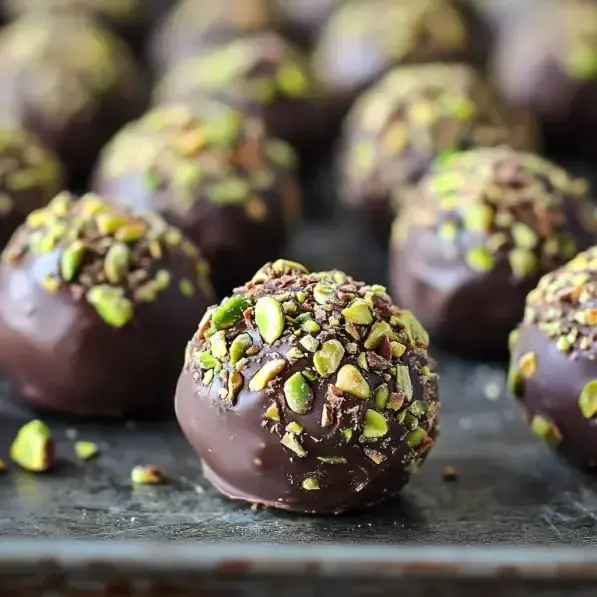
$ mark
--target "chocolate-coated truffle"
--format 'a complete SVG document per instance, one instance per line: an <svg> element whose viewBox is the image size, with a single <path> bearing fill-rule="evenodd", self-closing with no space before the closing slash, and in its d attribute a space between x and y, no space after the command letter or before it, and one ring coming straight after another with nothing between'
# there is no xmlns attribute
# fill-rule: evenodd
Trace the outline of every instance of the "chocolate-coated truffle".
<svg viewBox="0 0 597 597"><path fill-rule="evenodd" d="M22 224L29 213L46 205L61 188L62 176L61 166L53 154L40 145L37 139L22 129L0 129L0 248L4 247L17 227Z"/></svg>
<svg viewBox="0 0 597 597"><path fill-rule="evenodd" d="M108 204L90 193L79 200L67 193L61 193L45 208L32 212L5 249L0 266L0 364L12 380L20 396L34 406L79 415L121 416L145 416L172 412L173 392L183 359L185 344L212 297L206 262L202 260L197 248L155 214L137 216Z"/></svg>
<svg viewBox="0 0 597 597"><path fill-rule="evenodd" d="M523 114L508 110L494 91L472 67L461 64L435 64L399 67L393 70L361 97L352 108L344 127L344 138L339 167L341 196L345 204L355 210L369 222L374 233L385 245L395 211L390 194L405 189L418 182L433 159L440 154L473 147L506 144L518 148L531 149L535 138L532 119Z"/></svg>
<svg viewBox="0 0 597 597"><path fill-rule="evenodd" d="M359 92L369 86L392 67L403 64L472 59L473 40L468 24L460 11L451 0L369 0L365 2L347 2L334 13L322 31L314 52L314 63L321 79L340 107L348 106Z"/></svg>
<svg viewBox="0 0 597 597"><path fill-rule="evenodd" d="M276 21L270 0L181 0L172 10L154 36L152 52L156 69L163 73L179 62L194 57L204 50L236 39L241 36L270 29Z"/></svg>
<svg viewBox="0 0 597 597"><path fill-rule="evenodd" d="M411 313L394 306L382 286L367 286L338 271L310 273L301 264L280 260L263 267L247 285L235 290L234 295L207 311L188 347L176 395L176 416L190 443L202 459L206 476L219 491L231 498L311 514L335 513L368 507L396 494L425 458L436 437L436 417L438 408L437 377L427 353L428 335Z"/></svg>
<svg viewBox="0 0 597 597"><path fill-rule="evenodd" d="M33 131L47 147L55 151L64 163L70 174L79 174L91 166L101 147L121 125L138 113L141 87L136 68L125 45L113 36L84 17L61 14L53 17L32 13L18 19L0 32L0 123L16 124Z"/></svg>
<svg viewBox="0 0 597 597"><path fill-rule="evenodd" d="M99 193L139 211L156 211L172 224L178 227L199 246L212 268L212 275L217 289L225 293L248 278L262 263L278 254L286 238L287 225L295 219L300 208L300 191L294 176L294 152L285 142L264 136L262 121L244 118L237 111L225 109L205 119L197 117L188 107L165 105L153 109L141 119L126 126L104 150L96 173L94 187Z"/></svg>
<svg viewBox="0 0 597 597"><path fill-rule="evenodd" d="M542 126L542 133L548 150L563 155L573 152L594 157L597 153L597 46L597 3L586 0L554 0L540 3L539 7L502 31L496 54L494 69L496 80L511 103L532 109L537 113Z"/></svg>
<svg viewBox="0 0 597 597"><path fill-rule="evenodd" d="M242 112L263 118L271 135L285 139L297 146L309 145L313 148L326 132L327 121L322 88L311 69L308 59L297 49L276 34L271 32L253 35L219 46L199 56L180 63L170 71L158 86L154 98L157 103L182 103L190 105L200 112L205 96L218 98L229 102Z"/></svg>
<svg viewBox="0 0 597 597"><path fill-rule="evenodd" d="M543 274L564 263L593 242L597 220L594 208L588 199L587 183L583 180L572 180L564 170L538 156L502 147L477 149L454 154L436 162L401 215L396 220L391 247L390 272L394 297L406 308L410 308L437 339L457 351L479 358L506 356L508 332L521 320L526 296Z"/></svg>
<svg viewBox="0 0 597 597"><path fill-rule="evenodd" d="M511 363L509 377L509 389L519 399L527 414L531 429L534 433L577 465L594 469L597 465L597 438L595 434L595 423L597 412L597 247L578 255L566 265L544 276L534 290L528 294L523 323L510 335Z"/></svg>

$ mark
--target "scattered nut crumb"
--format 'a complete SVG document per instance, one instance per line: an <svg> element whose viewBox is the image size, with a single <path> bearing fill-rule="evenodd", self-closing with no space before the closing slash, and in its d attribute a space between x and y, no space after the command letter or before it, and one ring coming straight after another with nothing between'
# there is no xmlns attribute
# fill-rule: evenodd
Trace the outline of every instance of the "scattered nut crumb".
<svg viewBox="0 0 597 597"><path fill-rule="evenodd" d="M457 481L459 477L459 474L456 468L451 466L448 466L444 468L442 472L442 476L445 481Z"/></svg>
<svg viewBox="0 0 597 597"><path fill-rule="evenodd" d="M156 485L164 483L166 479L163 471L155 465L140 465L133 468L131 475L131 480L133 485Z"/></svg>
<svg viewBox="0 0 597 597"><path fill-rule="evenodd" d="M98 455L99 451L98 447L95 443L87 441L80 441L75 443L75 452L79 459L87 461L93 458Z"/></svg>
<svg viewBox="0 0 597 597"><path fill-rule="evenodd" d="M55 443L50 429L46 424L39 420L32 420L21 428L13 442L10 451L11 459L23 469L33 472L44 472L52 468L55 463Z"/></svg>

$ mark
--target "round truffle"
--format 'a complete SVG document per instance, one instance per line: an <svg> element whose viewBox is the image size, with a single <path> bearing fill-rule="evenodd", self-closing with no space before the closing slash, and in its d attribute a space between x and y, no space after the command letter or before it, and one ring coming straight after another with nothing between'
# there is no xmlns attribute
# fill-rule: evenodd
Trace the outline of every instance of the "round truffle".
<svg viewBox="0 0 597 597"><path fill-rule="evenodd" d="M288 225L296 219L300 210L300 190L295 178L295 158L292 149L285 142L264 136L262 121L244 118L237 111L225 109L205 119L196 116L191 109L183 106L165 105L153 109L142 118L126 126L104 150L95 177L94 187L97 192L138 211L155 211L181 230L198 245L212 267L212 276L218 291L225 292L242 283L264 262L277 256L285 241Z"/></svg>
<svg viewBox="0 0 597 597"><path fill-rule="evenodd" d="M405 190L419 181L435 157L446 152L468 149L475 146L492 146L504 144L521 149L532 149L535 139L533 119L522 113L506 108L496 93L472 67L461 64L435 64L397 67L356 101L345 123L343 147L340 157L339 169L342 199L347 206L354 210L369 223L375 235L386 245L395 211L391 194L400 202L401 189Z"/></svg>
<svg viewBox="0 0 597 597"><path fill-rule="evenodd" d="M78 200L66 192L58 195L47 207L32 212L5 249L0 266L0 363L22 398L36 407L78 415L109 416L150 416L172 412L172 397L183 360L185 343L212 299L212 291L207 275L208 267L195 246L155 214L137 216L108 204L91 193Z"/></svg>
<svg viewBox="0 0 597 597"><path fill-rule="evenodd" d="M597 153L597 45L597 3L584 0L554 0L541 3L540 8L527 12L526 16L502 31L496 52L494 71L497 83L510 103L535 110L541 124L547 150L563 155L573 153L594 157Z"/></svg>
<svg viewBox="0 0 597 597"><path fill-rule="evenodd" d="M436 61L466 60L473 58L473 40L467 20L451 0L370 0L366 2L347 2L335 12L324 27L314 51L314 63L320 78L339 107L347 107L358 94L394 66L412 63L422 63Z"/></svg>
<svg viewBox="0 0 597 597"><path fill-rule="evenodd" d="M0 123L22 126L35 133L45 146L55 151L71 175L85 173L92 165L102 145L128 120L139 112L141 85L135 65L126 47L108 32L81 16L65 15L49 17L33 12L20 18L0 31Z"/></svg>
<svg viewBox="0 0 597 597"><path fill-rule="evenodd" d="M411 313L394 306L382 286L367 286L338 271L310 273L301 264L280 260L263 267L250 282L205 314L187 349L186 361L178 385L175 402L177 418L191 445L202 459L205 477L221 492L230 498L310 514L336 513L368 507L395 495L426 457L435 440L438 405L437 378L428 355L428 335Z"/></svg>
<svg viewBox="0 0 597 597"><path fill-rule="evenodd" d="M311 146L317 148L328 127L322 87L312 71L308 58L293 46L276 34L269 32L241 38L180 63L169 72L157 87L154 97L156 103L181 103L189 105L199 112L206 96L224 100L244 113L264 119L269 133L273 136L285 139L299 147Z"/></svg>
<svg viewBox="0 0 597 597"><path fill-rule="evenodd" d="M179 62L194 57L206 49L235 40L241 36L271 29L277 23L269 0L220 0L216 2L212 0L181 0L173 9L156 32L152 44L152 50L154 65L158 71L163 73Z"/></svg>
<svg viewBox="0 0 597 597"><path fill-rule="evenodd" d="M24 130L16 128L0 129L0 248L4 247L18 226L22 224L29 213L46 205L58 192L62 187L62 169L56 157L42 146L34 137Z"/></svg>
<svg viewBox="0 0 597 597"><path fill-rule="evenodd" d="M520 402L528 415L531 431L578 466L595 470L597 463L597 439L594 432L597 413L597 248L593 247L577 256L563 267L545 275L527 297L524 319L520 325L510 336L511 362L509 377L509 390Z"/></svg>
<svg viewBox="0 0 597 597"><path fill-rule="evenodd" d="M543 274L563 264L594 241L597 221L595 209L589 200L586 181L573 179L561 168L537 156L502 147L477 149L454 154L436 162L395 224L390 253L390 274L394 296L405 308L410 308L437 339L456 351L478 358L505 357L508 333L521 320L526 295L536 284Z"/></svg>

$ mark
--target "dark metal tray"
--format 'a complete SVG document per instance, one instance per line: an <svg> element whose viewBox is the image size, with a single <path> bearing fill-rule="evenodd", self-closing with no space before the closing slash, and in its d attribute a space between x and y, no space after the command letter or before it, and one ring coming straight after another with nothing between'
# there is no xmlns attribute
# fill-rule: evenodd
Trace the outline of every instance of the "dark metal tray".
<svg viewBox="0 0 597 597"><path fill-rule="evenodd" d="M505 365L475 364L436 351L441 378L442 434L428 461L399 498L361 514L313 518L251 508L220 498L201 477L198 462L174 423L96 423L47 419L58 439L60 459L54 471L38 476L14 468L0 476L0 595L46 595L24 587L48 586L48 595L192 595L231 595L318 595L333 592L344 597L389 594L478 596L482 589L489 595L583 595L582 587L597 585L597 552L581 548L597 544L597 483L568 467L531 436L516 404L505 396ZM323 222L302 226L287 254L314 268L342 268L358 278L373 282L385 279L385 257L350 221ZM11 395L8 382L0 382L0 458L8 459L8 447L20 424L33 416ZM129 478L132 466L143 463L160 465L171 479L166 486L131 489ZM100 444L102 454L94 461L80 464L73 454L74 435ZM457 482L445 482L441 472L449 465L460 473ZM69 585L81 586L81 592L65 592ZM152 541L151 545L128 544L137 540ZM193 545L179 546L172 541L193 541ZM519 551L516 546L539 546ZM114 582L114 593L104 588Z"/></svg>

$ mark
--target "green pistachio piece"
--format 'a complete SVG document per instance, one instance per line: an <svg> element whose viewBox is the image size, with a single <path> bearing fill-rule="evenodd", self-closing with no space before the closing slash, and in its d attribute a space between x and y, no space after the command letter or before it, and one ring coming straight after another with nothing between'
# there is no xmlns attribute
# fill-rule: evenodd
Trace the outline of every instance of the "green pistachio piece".
<svg viewBox="0 0 597 597"><path fill-rule="evenodd" d="M407 347L403 344L400 343L396 341L395 341L390 342L390 343L392 355L393 358L400 358L405 352Z"/></svg>
<svg viewBox="0 0 597 597"><path fill-rule="evenodd" d="M50 428L40 420L33 420L24 425L19 431L11 446L10 451L11 459L23 469L34 472L43 472L48 470L54 465L54 442Z"/></svg>
<svg viewBox="0 0 597 597"><path fill-rule="evenodd" d="M276 402L273 402L266 410L264 416L268 419L275 421L280 421L280 415L279 408Z"/></svg>
<svg viewBox="0 0 597 597"><path fill-rule="evenodd" d="M321 349L316 352L313 357L313 364L318 373L325 378L330 376L336 372L345 353L345 350L342 344L337 340L328 340L322 344Z"/></svg>
<svg viewBox="0 0 597 597"><path fill-rule="evenodd" d="M546 417L539 415L537 415L532 418L530 425L532 433L551 447L555 447L562 441L562 435L554 423Z"/></svg>
<svg viewBox="0 0 597 597"><path fill-rule="evenodd" d="M533 352L527 352L520 357L518 361L518 366L521 373L524 377L527 380L531 379L536 372L537 364L536 354Z"/></svg>
<svg viewBox="0 0 597 597"><path fill-rule="evenodd" d="M237 336L232 342L230 346L230 364L235 365L244 357L247 351L252 345L252 339L250 335L246 333L244 333Z"/></svg>
<svg viewBox="0 0 597 597"><path fill-rule="evenodd" d="M438 234L440 239L447 243L452 243L458 238L459 228L457 223L452 221L447 221L442 223L438 230Z"/></svg>
<svg viewBox="0 0 597 597"><path fill-rule="evenodd" d="M507 388L510 394L516 398L522 398L524 395L524 390L525 382L524 378L516 364L512 363L508 371L507 382Z"/></svg>
<svg viewBox="0 0 597 597"><path fill-rule="evenodd" d="M510 333L508 337L508 346L510 351L513 351L517 344L519 339L520 333L518 329L513 329Z"/></svg>
<svg viewBox="0 0 597 597"><path fill-rule="evenodd" d="M225 334L226 333L222 330L215 333L209 340L211 353L217 358L221 360L227 355L227 347Z"/></svg>
<svg viewBox="0 0 597 597"><path fill-rule="evenodd" d="M215 369L209 369L203 373L202 380L202 382L203 386L208 387L212 382L214 378L215 374Z"/></svg>
<svg viewBox="0 0 597 597"><path fill-rule="evenodd" d="M312 390L304 376L300 372L296 372L285 381L283 390L288 407L294 412L300 415L306 414L310 409L313 398Z"/></svg>
<svg viewBox="0 0 597 597"><path fill-rule="evenodd" d="M369 371L369 366L367 360L367 353L363 352L362 352L358 355L357 360L357 365L362 369L366 371Z"/></svg>
<svg viewBox="0 0 597 597"><path fill-rule="evenodd" d="M91 288L86 294L86 298L89 304L93 306L96 311L107 324L116 328L120 328L127 324L133 317L134 313L132 302L126 298L122 289L105 285L100 285Z"/></svg>
<svg viewBox="0 0 597 597"><path fill-rule="evenodd" d="M310 370L311 369L307 369L302 371L302 373L308 381L313 382L317 381L317 376L314 371Z"/></svg>
<svg viewBox="0 0 597 597"><path fill-rule="evenodd" d="M266 343L271 345L282 335L285 325L284 313L280 304L272 297L262 297L257 302L255 306L255 321L258 329L262 337Z"/></svg>
<svg viewBox="0 0 597 597"><path fill-rule="evenodd" d="M131 258L131 251L124 243L114 243L109 249L104 260L104 272L108 281L113 284L118 284L125 278L128 272Z"/></svg>
<svg viewBox="0 0 597 597"><path fill-rule="evenodd" d="M511 270L514 277L518 279L522 279L527 278L535 273L538 267L538 261L533 252L527 249L517 248L510 251L508 255Z"/></svg>
<svg viewBox="0 0 597 597"><path fill-rule="evenodd" d="M303 432L303 428L298 422L294 421L286 425L286 431L290 433L299 434Z"/></svg>
<svg viewBox="0 0 597 597"><path fill-rule="evenodd" d="M235 296L225 300L213 313L212 318L212 324L217 330L221 330L229 328L233 326L243 318L243 313L249 306L247 300L240 296Z"/></svg>
<svg viewBox="0 0 597 597"><path fill-rule="evenodd" d="M386 457L378 451L370 448L364 448L363 451L368 458L374 463L378 465L382 464L386 459Z"/></svg>
<svg viewBox="0 0 597 597"><path fill-rule="evenodd" d="M281 444L293 452L300 457L306 457L307 453L306 451L299 441L295 433L286 432L281 440Z"/></svg>
<svg viewBox="0 0 597 597"><path fill-rule="evenodd" d="M361 299L355 299L350 305L341 312L346 321L355 324L368 325L373 322L373 316L367 303Z"/></svg>
<svg viewBox="0 0 597 597"><path fill-rule="evenodd" d="M86 461L90 460L95 457L99 453L99 449L97 445L93 442L85 441L79 441L75 443L74 447L77 457L81 460Z"/></svg>
<svg viewBox="0 0 597 597"><path fill-rule="evenodd" d="M342 367L338 372L336 384L335 384L340 391L348 393L357 398L364 399L370 398L371 394L371 388L356 366L348 364Z"/></svg>
<svg viewBox="0 0 597 597"><path fill-rule="evenodd" d="M342 429L341 432L347 442L351 440L353 436L353 431L352 429L344 428L346 429Z"/></svg>
<svg viewBox="0 0 597 597"><path fill-rule="evenodd" d="M319 490L320 488L319 481L315 478L310 477L312 478L307 478L303 480L302 484L302 488L305 490L309 491L314 490Z"/></svg>
<svg viewBox="0 0 597 597"><path fill-rule="evenodd" d="M478 247L469 250L466 254L465 259L466 262L471 269L478 271L490 271L494 266L494 257L486 248Z"/></svg>
<svg viewBox="0 0 597 597"><path fill-rule="evenodd" d="M400 317L401 322L410 333L410 335L416 345L420 346L427 347L429 343L429 334L412 312L408 311L402 311Z"/></svg>
<svg viewBox="0 0 597 597"><path fill-rule="evenodd" d="M80 266L81 266L85 252L85 246L82 242L77 240L64 250L61 260L61 275L63 279L68 282L72 281L75 277Z"/></svg>
<svg viewBox="0 0 597 597"><path fill-rule="evenodd" d="M286 355L287 360L288 360L292 363L293 363L303 358L305 355L298 347L294 347L290 349L289 349Z"/></svg>
<svg viewBox="0 0 597 597"><path fill-rule="evenodd" d="M227 400L233 404L234 404L238 395L243 387L244 379L241 373L237 371L233 371L229 374L227 387L228 391Z"/></svg>
<svg viewBox="0 0 597 597"><path fill-rule="evenodd" d="M327 464L345 464L347 463L347 459L343 457L317 457L317 460Z"/></svg>
<svg viewBox="0 0 597 597"><path fill-rule="evenodd" d="M394 411L399 411L402 407L405 401L405 395L395 392L390 394L387 403L387 408ZM407 411L403 411L405 415Z"/></svg>
<svg viewBox="0 0 597 597"><path fill-rule="evenodd" d="M527 249L535 249L539 239L537 233L528 225L522 222L514 222L511 227L511 233L515 244L518 248Z"/></svg>
<svg viewBox="0 0 597 597"><path fill-rule="evenodd" d="M493 221L493 211L492 207L484 203L468 205L464 214L464 225L467 230L474 233L484 233L491 229Z"/></svg>
<svg viewBox="0 0 597 597"><path fill-rule="evenodd" d="M310 335L305 335L299 342L304 348L310 352L315 352L319 345L319 341Z"/></svg>
<svg viewBox="0 0 597 597"><path fill-rule="evenodd" d="M374 398L376 407L380 410L385 409L388 401L389 395L389 389L387 384L383 383L377 387L374 394Z"/></svg>
<svg viewBox="0 0 597 597"><path fill-rule="evenodd" d="M249 390L254 392L263 390L272 379L273 379L283 371L286 365L286 361L282 359L274 359L263 365L253 376L249 382Z"/></svg>
<svg viewBox="0 0 597 597"><path fill-rule="evenodd" d="M384 336L386 336L391 340L395 340L395 335L390 325L386 321L381 321L373 324L367 337L364 342L364 347L369 350L375 349Z"/></svg>
<svg viewBox="0 0 597 597"><path fill-rule="evenodd" d="M426 409L424 403L418 400L414 400L410 405L407 410L413 415L419 419L426 414Z"/></svg>
<svg viewBox="0 0 597 597"><path fill-rule="evenodd" d="M405 398L409 403L413 396L413 388L409 370L408 366L404 365L396 365L396 391L405 397Z"/></svg>
<svg viewBox="0 0 597 597"><path fill-rule="evenodd" d="M414 430L409 432L406 437L406 441L408 446L412 448L416 448L424 441L427 436L427 434L425 430L419 427Z"/></svg>
<svg viewBox="0 0 597 597"><path fill-rule="evenodd" d="M386 418L380 413L372 409L368 409L365 414L363 432L364 437L371 439L384 437L388 433L389 427Z"/></svg>
<svg viewBox="0 0 597 597"><path fill-rule="evenodd" d="M296 63L291 62L280 65L276 77L276 81L279 88L283 94L293 97L301 97L306 95L310 89L309 79L303 69Z"/></svg>
<svg viewBox="0 0 597 597"><path fill-rule="evenodd" d="M315 301L319 304L323 305L334 299L335 295L335 291L333 286L322 284L316 284L313 290L313 294Z"/></svg>
<svg viewBox="0 0 597 597"><path fill-rule="evenodd" d="M205 351L200 352L196 353L195 358L196 362L200 368L206 370L213 369L217 367L221 364L219 360L210 353Z"/></svg>
<svg viewBox="0 0 597 597"><path fill-rule="evenodd" d="M597 415L597 380L593 380L586 383L583 387L578 400L579 407L584 418L590 419Z"/></svg>

